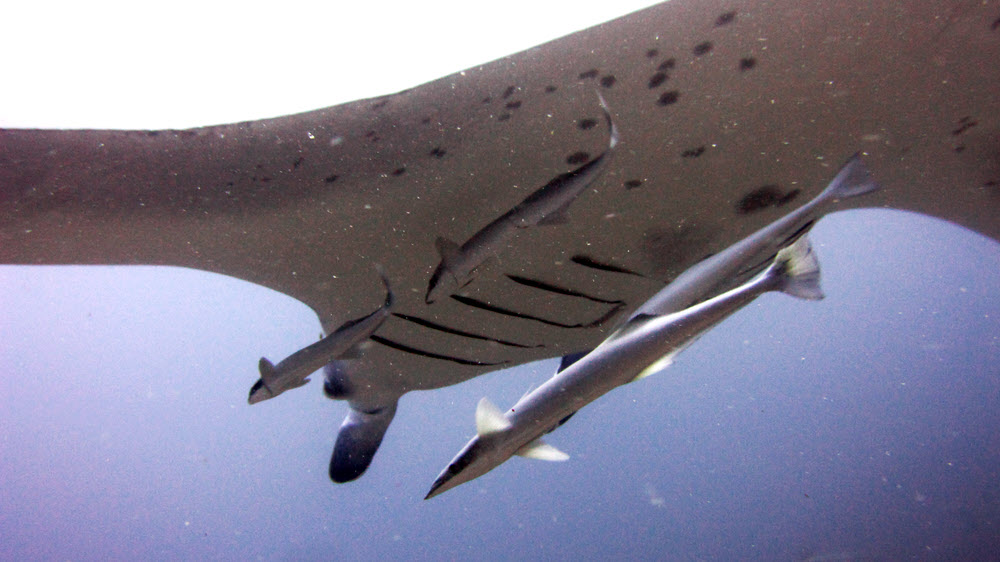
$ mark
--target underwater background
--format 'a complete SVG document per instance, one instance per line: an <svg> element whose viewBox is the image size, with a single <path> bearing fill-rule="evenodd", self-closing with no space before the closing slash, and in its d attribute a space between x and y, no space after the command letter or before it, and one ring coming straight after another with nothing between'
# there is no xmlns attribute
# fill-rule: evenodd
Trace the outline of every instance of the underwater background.
<svg viewBox="0 0 1000 562"><path fill-rule="evenodd" d="M406 395L371 469L356 482L335 486L325 474L331 448L347 405L324 398L319 380L258 406L245 403L262 349L290 353L319 334L319 323L307 307L276 292L223 276L175 268L78 266L0 267L2 392L5 405L0 411L0 556L6 559L288 559L348 557L505 559L603 557L655 559L990 559L1000 544L1000 376L999 245L941 221L896 211L856 210L829 215L812 234L823 269L824 301L807 302L769 293L697 341L663 373L617 389L583 410L547 439L572 457L563 464L514 458L489 474L430 501L422 501L433 479L473 433L475 404L483 395L505 407L553 373L554 360L496 372L458 386Z"/></svg>

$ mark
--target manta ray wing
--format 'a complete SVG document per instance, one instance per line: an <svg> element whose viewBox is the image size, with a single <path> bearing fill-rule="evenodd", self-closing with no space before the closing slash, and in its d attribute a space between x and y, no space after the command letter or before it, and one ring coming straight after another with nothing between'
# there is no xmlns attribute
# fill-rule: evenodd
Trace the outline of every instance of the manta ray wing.
<svg viewBox="0 0 1000 562"><path fill-rule="evenodd" d="M183 266L230 275L281 291L313 307L328 330L369 311L383 289L370 281L371 262L383 263L399 295L397 307L351 370L343 397L369 406L394 404L402 393L450 385L498 368L594 347L603 339L614 315L635 307L688 267L757 230L818 193L848 156L860 150L885 191L846 205L888 206L931 214L1000 239L1000 96L995 95L1000 71L1000 6L966 0L866 2L674 0L508 57L395 94L275 119L178 131L0 131L0 264L157 264ZM569 209L566 224L522 229L508 247L480 266L460 295L427 305L422 295L439 260L435 239L464 240L548 182L602 153L608 145L595 89L608 101L622 144L605 173ZM764 264L769 256L747 256L747 264Z"/></svg>

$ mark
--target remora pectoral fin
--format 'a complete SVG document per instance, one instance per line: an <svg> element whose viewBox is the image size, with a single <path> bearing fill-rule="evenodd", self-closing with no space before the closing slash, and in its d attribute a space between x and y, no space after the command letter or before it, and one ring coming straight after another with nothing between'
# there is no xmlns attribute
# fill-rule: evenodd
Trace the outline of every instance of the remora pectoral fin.
<svg viewBox="0 0 1000 562"><path fill-rule="evenodd" d="M700 338L701 334L691 338L669 353L642 370L631 382L638 381L667 368L673 364L675 358Z"/></svg>
<svg viewBox="0 0 1000 562"><path fill-rule="evenodd" d="M644 369L634 378L629 382L635 382L641 380L666 368L673 364L674 358L684 348L682 348L664 356Z"/></svg>
<svg viewBox="0 0 1000 562"><path fill-rule="evenodd" d="M496 406L485 397L480 400L477 406L475 417L476 421L477 434L483 436L503 431L511 428L511 422L505 418L503 414L497 406Z"/></svg>
<svg viewBox="0 0 1000 562"><path fill-rule="evenodd" d="M539 438L525 445L516 451L515 454L522 457L548 461L564 461L570 459L569 455L546 443Z"/></svg>
<svg viewBox="0 0 1000 562"><path fill-rule="evenodd" d="M540 226L554 226L566 224L569 222L569 217L568 210L572 201L568 201L568 202L556 210L544 216L537 224Z"/></svg>

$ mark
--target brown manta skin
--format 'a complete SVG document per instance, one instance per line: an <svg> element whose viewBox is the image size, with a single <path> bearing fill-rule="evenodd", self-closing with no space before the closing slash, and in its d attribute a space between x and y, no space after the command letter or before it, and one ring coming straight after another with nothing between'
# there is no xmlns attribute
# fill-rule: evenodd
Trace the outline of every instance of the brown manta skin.
<svg viewBox="0 0 1000 562"><path fill-rule="evenodd" d="M279 118L185 130L0 130L0 264L150 264L180 266L225 274L281 291L313 307L327 332L376 308L385 296L373 264L386 269L399 303L361 356L330 375L333 394L349 400L357 423L342 433L341 462L355 465L335 479L350 480L367 467L402 393L458 383L488 371L591 348L601 341L610 325L688 267L741 239L815 196L850 155L859 150L884 190L846 205L882 206L926 213L1000 239L1000 3L963 0L872 2L674 0L399 93ZM608 136L595 90L606 99L621 137L606 171L568 208L568 223L523 228L508 247L482 265L456 297L425 304L429 276L441 259L434 247L438 236L461 242L552 180L589 162L608 148ZM746 256L747 270L731 287L757 271L769 255ZM369 422L365 416L383 417L352 437L351 431Z"/></svg>

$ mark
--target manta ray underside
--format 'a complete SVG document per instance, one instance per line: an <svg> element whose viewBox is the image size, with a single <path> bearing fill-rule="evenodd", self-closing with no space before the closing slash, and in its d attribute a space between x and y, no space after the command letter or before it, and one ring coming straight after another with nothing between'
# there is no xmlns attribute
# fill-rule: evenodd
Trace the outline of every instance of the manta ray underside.
<svg viewBox="0 0 1000 562"><path fill-rule="evenodd" d="M912 210L948 220L1000 239L1000 3L967 0L871 2L674 0L403 92L286 117L179 131L0 131L0 264L162 264L217 272L264 285L297 298L315 309L327 332L378 307L385 295L372 264L382 264L399 300L361 355L330 368L327 392L352 404L330 468L335 481L351 480L365 471L404 393L454 384L489 371L595 347L617 320L691 265L739 240L816 195L850 155L859 151L885 190L855 203ZM436 240L465 240L527 200L533 192L601 157L609 149L608 131L596 91L606 100L621 140L600 176L565 209L567 220L523 228L452 293L429 304L425 301L430 275L442 260ZM746 258L746 271L720 291L746 280L767 262L776 248Z"/></svg>

